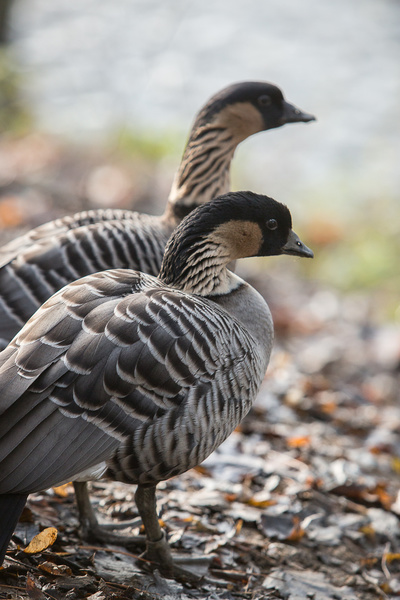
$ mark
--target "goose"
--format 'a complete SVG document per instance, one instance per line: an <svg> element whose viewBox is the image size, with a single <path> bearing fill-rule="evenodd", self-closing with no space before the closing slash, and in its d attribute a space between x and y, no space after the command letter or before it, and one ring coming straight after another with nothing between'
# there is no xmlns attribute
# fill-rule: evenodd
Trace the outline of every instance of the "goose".
<svg viewBox="0 0 400 600"><path fill-rule="evenodd" d="M193 208L229 191L230 185L229 178L231 161L238 144L255 133L281 126L287 123L313 121L315 117L300 110L285 100L280 89L272 84L264 82L241 82L224 88L210 99L200 111L195 120L178 170L175 177L164 214L155 216L119 209L107 209L91 210L64 217L42 225L0 248L0 349L3 349L41 304L64 285L91 273L112 268L132 268L154 275L158 274L167 241L175 227Z"/></svg>
<svg viewBox="0 0 400 600"><path fill-rule="evenodd" d="M127 269L114 269L89 275L65 286L42 305L0 355L0 565L28 495L64 481L105 477L137 485L135 500L145 528L148 558L172 574L175 568L170 549L157 519L155 491L158 482L180 474L200 463L226 439L250 409L262 382L269 360L273 339L273 322L267 303L257 291L227 268L230 262L239 258L285 254L307 257L314 256L293 231L289 208L271 198L250 192L237 192L224 195L196 208L179 225L168 242L158 277Z"/></svg>

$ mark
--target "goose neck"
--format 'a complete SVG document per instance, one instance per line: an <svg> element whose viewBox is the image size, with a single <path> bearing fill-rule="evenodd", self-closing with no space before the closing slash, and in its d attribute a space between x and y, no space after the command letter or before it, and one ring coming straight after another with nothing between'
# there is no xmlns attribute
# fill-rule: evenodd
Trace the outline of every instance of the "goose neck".
<svg viewBox="0 0 400 600"><path fill-rule="evenodd" d="M176 173L168 201L167 212L174 214L176 218L181 219L197 206L205 203L217 196L228 192L230 188L230 166L236 147L241 140L234 137L228 128L207 123L194 129L186 146L179 169Z"/></svg>

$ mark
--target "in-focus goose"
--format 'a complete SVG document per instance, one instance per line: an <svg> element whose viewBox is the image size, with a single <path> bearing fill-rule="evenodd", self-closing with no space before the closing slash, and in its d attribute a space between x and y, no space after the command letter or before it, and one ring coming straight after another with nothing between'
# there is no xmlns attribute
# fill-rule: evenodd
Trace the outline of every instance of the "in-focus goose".
<svg viewBox="0 0 400 600"><path fill-rule="evenodd" d="M172 561L168 545L158 523L155 502L155 488L159 481L178 475L200 463L226 439L251 407L267 368L273 339L273 324L267 304L257 291L226 268L228 262L242 257L287 254L312 257L312 253L293 232L290 213L286 207L270 198L249 192L240 192L225 195L197 208L178 226L167 245L158 278L134 271L119 269L96 273L69 284L49 299L33 316L0 356L0 556L2 561L9 541L28 494L70 479L106 476L125 482L138 484L135 499L146 530L148 558L172 570Z"/></svg>
<svg viewBox="0 0 400 600"><path fill-rule="evenodd" d="M281 126L286 123L315 120L313 116L305 113L285 101L279 87L263 82L243 82L225 88L210 99L196 117L163 216L152 216L118 209L93 210L66 217L43 225L4 246L0 251L0 349L4 348L39 306L61 287L85 275L110 268L132 268L154 275L158 274L166 242L176 226L193 208L229 191L230 164L238 144L252 134Z"/></svg>

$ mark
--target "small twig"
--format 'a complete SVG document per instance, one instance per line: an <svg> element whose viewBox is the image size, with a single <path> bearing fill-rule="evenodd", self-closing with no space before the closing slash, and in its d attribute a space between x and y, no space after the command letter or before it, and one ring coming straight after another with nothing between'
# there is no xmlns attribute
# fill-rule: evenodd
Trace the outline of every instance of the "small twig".
<svg viewBox="0 0 400 600"><path fill-rule="evenodd" d="M375 589L375 591L379 593L380 597L387 599L388 597L387 595L381 588L374 580L373 578L369 576L367 572L364 569L361 573L361 574L364 580Z"/></svg>
<svg viewBox="0 0 400 600"><path fill-rule="evenodd" d="M41 573L40 569L39 569L33 565L28 565L21 561L7 554L6 557L6 559L20 566L25 568L27 571L31 570ZM5 570L8 567L4 567Z"/></svg>
<svg viewBox="0 0 400 600"><path fill-rule="evenodd" d="M227 570L223 569L211 568L210 570L212 574L216 575L225 579L236 581L248 580L250 576L248 573L235 570Z"/></svg>
<svg viewBox="0 0 400 600"><path fill-rule="evenodd" d="M385 576L388 581L391 579L391 575L387 565L387 555L389 551L390 545L389 541L385 546L381 561L382 570Z"/></svg>
<svg viewBox="0 0 400 600"><path fill-rule="evenodd" d="M6 590L9 589L16 590L20 590L26 592L26 588L24 587L14 586L10 585L6 585L0 584L0 590L2 589Z"/></svg>

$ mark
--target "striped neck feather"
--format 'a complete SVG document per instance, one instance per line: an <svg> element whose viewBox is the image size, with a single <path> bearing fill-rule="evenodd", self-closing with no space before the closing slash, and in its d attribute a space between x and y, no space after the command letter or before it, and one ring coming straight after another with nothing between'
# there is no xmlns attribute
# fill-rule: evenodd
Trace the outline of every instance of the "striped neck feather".
<svg viewBox="0 0 400 600"><path fill-rule="evenodd" d="M224 294L231 292L230 273L226 268L231 259L229 250L221 242L217 243L206 237L192 243L172 246L165 255L159 276L162 281L173 287L189 293L204 296Z"/></svg>
<svg viewBox="0 0 400 600"><path fill-rule="evenodd" d="M173 213L175 217L181 219L198 205L205 203L217 196L228 192L230 188L230 180L229 169L236 147L241 140L236 138L224 127L209 123L196 128L195 127L186 147L180 166L176 174L168 200L167 210Z"/></svg>

